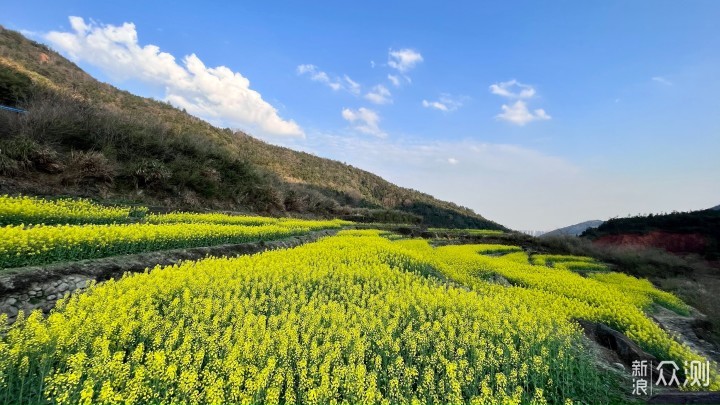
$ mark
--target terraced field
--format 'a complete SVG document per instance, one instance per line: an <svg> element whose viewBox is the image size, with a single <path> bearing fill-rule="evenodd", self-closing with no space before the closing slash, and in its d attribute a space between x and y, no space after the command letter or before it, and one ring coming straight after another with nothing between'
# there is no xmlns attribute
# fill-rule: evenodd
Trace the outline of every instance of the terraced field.
<svg viewBox="0 0 720 405"><path fill-rule="evenodd" d="M299 247L247 256L190 261L92 285L85 291L65 297L47 317L39 312L20 315L13 324L0 327L0 403L313 403L411 403L534 403L618 403L628 391L616 373L599 366L577 320L600 322L620 331L656 358L679 361L706 360L661 329L648 315L658 305L683 314L689 309L679 298L656 289L649 282L613 272L588 258L551 256L529 258L519 247L499 245L455 245L432 247L426 240L403 238L378 230L342 230L338 234ZM132 229L140 239L165 240L158 236L148 237L147 228L167 227L169 235L214 235L226 235L224 229L243 229L247 238L259 238L249 231L268 228L281 233L348 225L339 221L305 221L206 214L177 213L164 216L144 215L140 223L100 225L8 225L6 232L26 232L29 247L46 229L63 229L58 235L69 234L69 229ZM100 237L111 246L135 246L113 233ZM712 366L710 389L720 389L716 363ZM591 265L597 271L578 273L569 263ZM139 244L150 250L163 245ZM77 248L75 255L91 254Z"/></svg>
<svg viewBox="0 0 720 405"><path fill-rule="evenodd" d="M0 269L4 268L46 264L61 261L69 261L159 250L270 240L307 233L314 230L339 228L350 223L337 220L318 221L219 214L177 213L145 215L147 208L109 207L98 205L86 200L61 200L51 201L27 197L0 196L0 224L5 224L0 229Z"/></svg>

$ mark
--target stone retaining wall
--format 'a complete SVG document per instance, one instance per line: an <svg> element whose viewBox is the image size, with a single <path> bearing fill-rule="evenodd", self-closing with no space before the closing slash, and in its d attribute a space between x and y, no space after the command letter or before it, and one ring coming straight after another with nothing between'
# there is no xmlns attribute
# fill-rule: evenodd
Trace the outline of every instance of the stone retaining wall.
<svg viewBox="0 0 720 405"><path fill-rule="evenodd" d="M24 311L26 315L33 310L40 309L46 313L53 308L57 300L74 291L85 288L90 280L101 282L113 278L117 279L127 272L142 272L157 265L171 265L186 260L195 260L210 256L236 256L256 253L268 250L291 248L337 233L337 230L325 230L278 240L206 247L171 250L80 261L69 263L63 263L3 270L0 274L0 313L6 313L11 323L15 320L19 311Z"/></svg>

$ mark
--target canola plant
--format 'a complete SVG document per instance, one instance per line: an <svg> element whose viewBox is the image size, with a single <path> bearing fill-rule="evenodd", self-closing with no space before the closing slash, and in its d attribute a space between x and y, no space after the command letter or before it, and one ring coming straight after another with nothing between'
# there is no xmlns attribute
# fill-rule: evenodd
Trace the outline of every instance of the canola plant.
<svg viewBox="0 0 720 405"><path fill-rule="evenodd" d="M622 331L658 358L687 361L702 358L667 334L644 314L655 304L682 311L686 305L670 294L661 294L646 282L605 275L586 278L566 269L537 266L518 260L517 248L488 245L464 245L433 248L424 240L390 240L377 231L341 231L338 235L299 247L234 258L213 258L166 267L92 286L85 292L66 297L46 319L36 311L0 332L0 403L284 403L336 404L347 403L419 404L440 403L561 403L616 403L613 374L597 367L576 319L600 320ZM494 282L499 275L509 281L509 286ZM510 258L482 253L504 251ZM720 386L715 373L710 390Z"/></svg>
<svg viewBox="0 0 720 405"><path fill-rule="evenodd" d="M317 230L339 228L350 223L342 220L308 220L220 214L178 213L145 215L147 208L113 207L99 205L88 200L48 200L32 197L21 197L0 196L0 225L6 225L0 227L0 269L5 268L45 264L62 261L72 261L159 250L208 246L221 244L263 241L304 234ZM142 213L143 218L131 218L134 213Z"/></svg>

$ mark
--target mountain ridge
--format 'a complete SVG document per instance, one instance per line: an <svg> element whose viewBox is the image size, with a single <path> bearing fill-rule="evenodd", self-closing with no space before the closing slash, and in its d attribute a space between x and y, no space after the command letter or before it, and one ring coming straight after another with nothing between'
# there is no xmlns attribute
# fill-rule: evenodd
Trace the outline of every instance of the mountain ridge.
<svg viewBox="0 0 720 405"><path fill-rule="evenodd" d="M587 229L596 227L605 222L601 220L591 220L559 228L545 233L540 236L578 236L583 233Z"/></svg>
<svg viewBox="0 0 720 405"><path fill-rule="evenodd" d="M13 31L0 27L0 103L26 108L30 112L22 117L5 112L0 117L4 145L0 150L0 189L3 193L66 194L143 202L173 209L196 209L206 208L288 215L337 216L363 221L381 221L419 223L427 226L508 229L464 207L437 199L425 193L395 185L372 173L340 162L269 144L240 131L217 128L164 102L138 96L98 81L58 53Z"/></svg>

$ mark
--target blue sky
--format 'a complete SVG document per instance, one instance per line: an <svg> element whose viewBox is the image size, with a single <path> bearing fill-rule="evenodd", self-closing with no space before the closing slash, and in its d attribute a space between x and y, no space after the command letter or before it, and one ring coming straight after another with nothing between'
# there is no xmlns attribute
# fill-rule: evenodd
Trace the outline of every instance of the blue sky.
<svg viewBox="0 0 720 405"><path fill-rule="evenodd" d="M30 1L5 5L0 23L52 46L101 80L138 94L166 100L218 125L242 129L269 142L340 160L379 174L389 180L473 208L482 215L516 229L547 230L577 222L630 214L706 208L720 203L720 23L720 3L715 1L655 1L457 2L445 6L435 2L255 2L202 4L195 2L152 2Z"/></svg>

